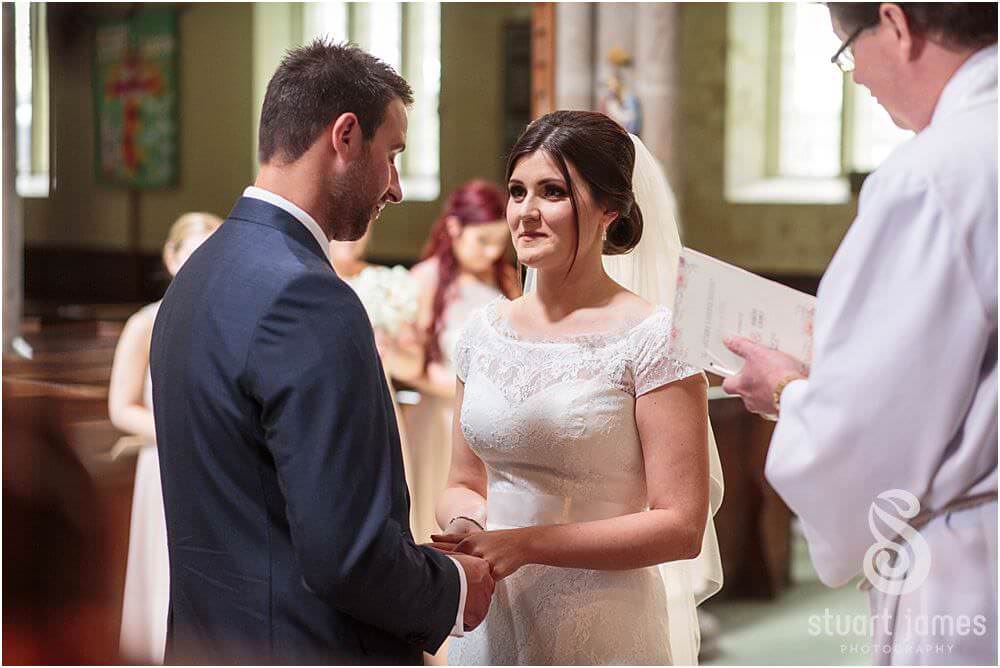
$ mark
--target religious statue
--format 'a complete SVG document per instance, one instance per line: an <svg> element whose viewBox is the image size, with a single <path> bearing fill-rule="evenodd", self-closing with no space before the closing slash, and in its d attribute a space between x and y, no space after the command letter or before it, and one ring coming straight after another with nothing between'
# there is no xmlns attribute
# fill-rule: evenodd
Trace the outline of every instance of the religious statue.
<svg viewBox="0 0 1000 668"><path fill-rule="evenodd" d="M631 65L631 56L622 47L615 45L609 50L607 58L612 67L612 72L606 83L606 89L600 98L600 111L617 122L630 133L640 135L642 121L640 103L637 97L625 84L622 70Z"/></svg>

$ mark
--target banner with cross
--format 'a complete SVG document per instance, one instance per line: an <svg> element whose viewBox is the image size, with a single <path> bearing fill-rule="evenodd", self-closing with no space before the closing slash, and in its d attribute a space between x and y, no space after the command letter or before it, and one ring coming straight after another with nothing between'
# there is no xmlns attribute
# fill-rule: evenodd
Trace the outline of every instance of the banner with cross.
<svg viewBox="0 0 1000 668"><path fill-rule="evenodd" d="M93 70L95 113L95 166L97 179L104 183L138 189L160 188L175 185L177 180L178 109L178 45L176 12L171 9L152 9L134 13L129 18L103 22L96 29Z"/></svg>

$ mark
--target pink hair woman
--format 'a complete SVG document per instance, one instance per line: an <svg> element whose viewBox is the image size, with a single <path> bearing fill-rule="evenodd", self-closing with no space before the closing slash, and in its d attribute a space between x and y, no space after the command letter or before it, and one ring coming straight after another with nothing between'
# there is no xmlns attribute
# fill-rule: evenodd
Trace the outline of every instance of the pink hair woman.
<svg viewBox="0 0 1000 668"><path fill-rule="evenodd" d="M455 380L451 353L471 312L501 295L513 298L520 294L516 271L507 257L510 237L504 217L506 197L497 186L482 180L472 180L452 192L431 231L420 261L411 272L421 285L421 299L418 326L423 345L423 374L414 384L421 390L421 400L418 405L403 407L411 454L411 493L415 519L413 529L418 540L429 540L430 534L437 531L434 508L437 498L445 489L451 454L451 429Z"/></svg>

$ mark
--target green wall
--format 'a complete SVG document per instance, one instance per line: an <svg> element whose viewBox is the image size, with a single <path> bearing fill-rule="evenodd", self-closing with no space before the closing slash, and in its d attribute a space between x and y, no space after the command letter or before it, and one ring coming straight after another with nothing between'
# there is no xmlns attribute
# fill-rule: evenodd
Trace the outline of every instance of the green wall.
<svg viewBox="0 0 1000 668"><path fill-rule="evenodd" d="M254 173L254 128L264 87L292 35L301 33L300 8L277 4L198 3L180 6L181 132L179 187L142 193L138 199L141 248L153 252L160 247L171 222L186 210L207 210L224 216ZM681 183L676 184L688 245L758 271L815 274L822 273L853 218L856 203L829 205L735 204L726 202L723 194L726 79L726 4L691 3L683 6L681 38ZM28 245L126 249L130 211L128 193L94 183L93 130L90 69L93 19L106 9L50 4L51 14L72 10L92 21L75 20L52 39L51 71L57 186L48 199L25 200L25 235ZM529 3L443 3L441 8L442 86L440 96L442 197L465 180L476 177L500 179L506 147L502 145L502 29L506 20L530 18ZM376 225L370 253L382 259L413 261L442 205L436 202L408 202L388 208Z"/></svg>
<svg viewBox="0 0 1000 668"><path fill-rule="evenodd" d="M141 249L151 251L159 249L173 220L184 211L204 210L225 216L244 187L253 181L256 120L265 85L293 34L301 34L301 9L277 4L199 3L180 5L180 176L177 188L140 193L138 204ZM116 9L77 5L64 33L53 34L51 65L56 187L48 198L25 200L25 232L28 245L120 249L127 248L130 208L128 192L95 183L93 167L93 116L91 94L91 51L94 20ZM501 178L503 165L502 126L502 28L505 20L530 17L530 4L447 4L441 5L442 87L440 98L441 128L441 172L443 196L470 177ZM387 209L375 228L371 252L384 259L412 260L421 248L426 233L441 209L441 200L433 202L407 202Z"/></svg>
<svg viewBox="0 0 1000 668"><path fill-rule="evenodd" d="M434 202L407 202L386 208L374 229L370 253L383 258L404 260L416 257L433 222L440 213L443 200L449 192L471 178L481 177L498 181L503 177L504 159L507 147L503 145L502 97L503 76L502 29L505 21L518 18L530 19L530 5L525 3L442 3L441 8L441 39L442 59L440 100L441 176L441 198Z"/></svg>
<svg viewBox="0 0 1000 668"><path fill-rule="evenodd" d="M788 274L821 275L853 220L856 210L856 199L842 204L748 204L727 202L724 195L725 157L727 3L690 3L683 6L681 37L681 150L676 153L682 161L683 183L677 185L686 245L754 271Z"/></svg>
<svg viewBox="0 0 1000 668"><path fill-rule="evenodd" d="M252 179L247 155L251 124L251 6L244 4L197 3L179 6L180 72L180 177L176 188L142 192L138 197L139 241L142 250L159 250L171 223L185 211L202 210L226 216L237 193ZM48 198L25 200L25 235L27 244L116 249L127 248L130 211L129 192L96 183L94 172L94 132L91 75L93 21L106 10L84 6L50 6L50 13L76 12L56 19L50 56L56 186Z"/></svg>

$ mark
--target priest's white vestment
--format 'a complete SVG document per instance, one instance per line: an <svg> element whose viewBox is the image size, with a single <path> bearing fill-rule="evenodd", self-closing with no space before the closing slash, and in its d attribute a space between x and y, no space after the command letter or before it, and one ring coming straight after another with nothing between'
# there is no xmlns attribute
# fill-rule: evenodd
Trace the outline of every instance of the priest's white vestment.
<svg viewBox="0 0 1000 668"><path fill-rule="evenodd" d="M789 384L781 397L781 413L766 461L766 477L802 521L813 563L825 584L840 587L862 572L867 552L876 543L869 512L879 493L900 489L915 496L923 510L937 510L959 498L991 491L995 500L938 516L918 532L930 552L928 578L912 592L888 595L877 587L870 591L873 614L893 616L874 620L873 663L958 664L997 664L997 186L997 49L995 45L975 53L950 79L937 102L930 125L900 147L867 179L860 195L858 215L820 283L814 326L814 352L809 378Z"/></svg>

